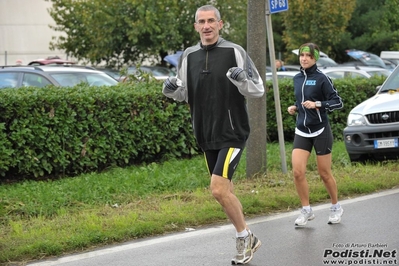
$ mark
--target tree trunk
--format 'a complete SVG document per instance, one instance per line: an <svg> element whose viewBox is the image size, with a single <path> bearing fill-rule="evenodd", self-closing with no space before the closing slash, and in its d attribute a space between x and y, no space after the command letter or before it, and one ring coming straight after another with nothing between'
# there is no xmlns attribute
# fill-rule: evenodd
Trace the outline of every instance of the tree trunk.
<svg viewBox="0 0 399 266"><path fill-rule="evenodd" d="M250 122L251 132L247 145L246 158L246 174L249 179L258 173L265 173L267 164L266 151L266 142L267 138L266 123L266 91L262 98L248 99L248 109ZM266 2L258 0L248 0L247 21L247 46L248 54L254 62L265 84L266 62L266 20L265 16Z"/></svg>

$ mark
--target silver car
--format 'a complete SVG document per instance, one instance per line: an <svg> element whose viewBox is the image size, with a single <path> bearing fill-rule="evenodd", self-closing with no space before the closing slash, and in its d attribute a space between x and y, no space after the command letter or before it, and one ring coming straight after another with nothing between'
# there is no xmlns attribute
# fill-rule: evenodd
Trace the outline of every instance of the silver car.
<svg viewBox="0 0 399 266"><path fill-rule="evenodd" d="M300 72L299 70L295 71L277 71L276 74L278 79L288 78L293 79L294 76ZM273 78L273 73L269 72L267 73L266 74L266 80L272 80Z"/></svg>
<svg viewBox="0 0 399 266"><path fill-rule="evenodd" d="M332 79L347 78L356 78L360 77L365 78L370 78L375 75L387 77L392 73L387 69L378 67L356 66L337 66L335 67L320 68L321 71L327 75Z"/></svg>
<svg viewBox="0 0 399 266"><path fill-rule="evenodd" d="M343 131L346 149L352 162L370 160L384 160L399 157L399 147L398 143L399 133L399 67L398 65L378 90L374 96L361 103L351 110L347 122L347 126Z"/></svg>
<svg viewBox="0 0 399 266"><path fill-rule="evenodd" d="M81 83L85 83L91 86L113 86L118 84L118 81L101 71L88 67L66 66L67 65L54 66L45 65L41 66L31 66L9 67L0 67L0 88L16 88L28 86L43 87L50 85L65 87L71 87Z"/></svg>

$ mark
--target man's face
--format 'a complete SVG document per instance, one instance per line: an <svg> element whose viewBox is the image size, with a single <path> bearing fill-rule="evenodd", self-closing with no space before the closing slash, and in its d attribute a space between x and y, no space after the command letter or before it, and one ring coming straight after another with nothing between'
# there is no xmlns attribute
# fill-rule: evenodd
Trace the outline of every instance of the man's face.
<svg viewBox="0 0 399 266"><path fill-rule="evenodd" d="M199 11L197 15L197 20L194 24L195 29L200 35L201 41L203 45L209 45L215 43L218 39L219 35L219 31L222 27L223 25L223 21L221 20L218 21L217 19L214 11Z"/></svg>

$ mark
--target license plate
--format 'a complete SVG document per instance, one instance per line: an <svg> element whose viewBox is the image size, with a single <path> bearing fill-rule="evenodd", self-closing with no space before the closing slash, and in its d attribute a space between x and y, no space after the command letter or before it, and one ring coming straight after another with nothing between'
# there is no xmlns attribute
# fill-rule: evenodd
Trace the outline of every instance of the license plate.
<svg viewBox="0 0 399 266"><path fill-rule="evenodd" d="M375 149L390 148L397 148L398 146L398 139L386 139L382 140L374 140L374 147Z"/></svg>

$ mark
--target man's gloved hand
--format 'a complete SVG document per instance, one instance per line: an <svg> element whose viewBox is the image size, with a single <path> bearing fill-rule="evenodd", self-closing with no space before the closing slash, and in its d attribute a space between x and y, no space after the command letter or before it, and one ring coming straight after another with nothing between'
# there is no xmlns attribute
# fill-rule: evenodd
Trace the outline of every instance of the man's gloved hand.
<svg viewBox="0 0 399 266"><path fill-rule="evenodd" d="M178 88L177 81L178 83L178 79L175 77L171 77L167 78L164 82L164 85L167 90L169 90L173 92L174 91Z"/></svg>
<svg viewBox="0 0 399 266"><path fill-rule="evenodd" d="M240 81L245 81L247 78L246 72L242 69L238 67L233 67L228 70L228 76L230 76L233 80Z"/></svg>

